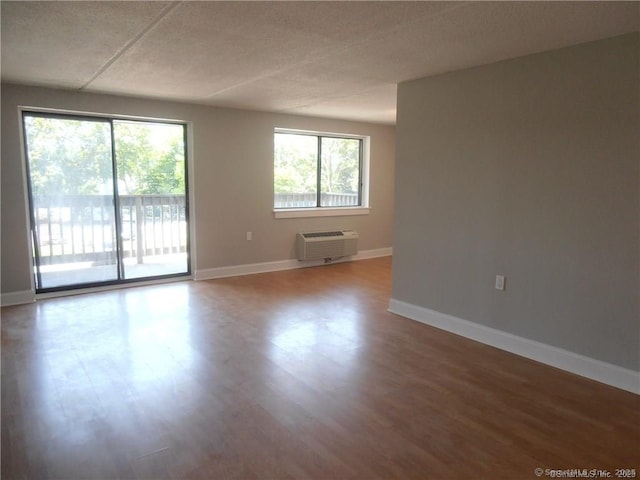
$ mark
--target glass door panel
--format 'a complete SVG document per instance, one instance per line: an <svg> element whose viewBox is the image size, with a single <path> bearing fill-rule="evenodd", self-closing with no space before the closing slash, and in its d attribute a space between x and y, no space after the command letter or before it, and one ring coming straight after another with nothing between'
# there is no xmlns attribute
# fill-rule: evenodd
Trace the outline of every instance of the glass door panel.
<svg viewBox="0 0 640 480"><path fill-rule="evenodd" d="M32 112L23 112L23 118L32 239L37 293L153 278L190 274L188 230L188 203L186 169L186 125Z"/></svg>
<svg viewBox="0 0 640 480"><path fill-rule="evenodd" d="M123 259L123 279L129 279L163 276L189 273L187 227L185 125L134 121L113 120L114 140L120 211L121 246Z"/></svg>
<svg viewBox="0 0 640 480"><path fill-rule="evenodd" d="M87 285L117 280L119 276L117 252L111 131L110 122L100 119L66 118L30 113L23 116L31 209L30 209L37 291L41 291L74 285Z"/></svg>

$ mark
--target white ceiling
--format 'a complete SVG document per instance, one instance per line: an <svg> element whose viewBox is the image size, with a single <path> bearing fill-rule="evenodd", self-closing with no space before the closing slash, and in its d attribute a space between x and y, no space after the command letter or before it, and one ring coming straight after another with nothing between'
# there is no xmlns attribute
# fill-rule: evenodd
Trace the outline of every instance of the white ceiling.
<svg viewBox="0 0 640 480"><path fill-rule="evenodd" d="M640 30L640 2L350 2L307 1L299 2L132 2L26 2L1 0L1 75L3 81L81 90L170 99L209 105L349 119L395 124L396 86L399 82Z"/></svg>

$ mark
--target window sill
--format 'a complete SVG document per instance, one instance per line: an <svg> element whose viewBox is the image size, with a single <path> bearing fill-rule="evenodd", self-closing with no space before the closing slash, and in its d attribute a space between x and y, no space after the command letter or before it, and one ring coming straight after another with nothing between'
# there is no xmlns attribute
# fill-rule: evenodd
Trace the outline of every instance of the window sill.
<svg viewBox="0 0 640 480"><path fill-rule="evenodd" d="M274 218L278 219L283 218L293 218L316 217L334 217L341 216L368 215L370 212L370 208L366 207L340 207L338 208L309 208L287 209L274 209Z"/></svg>

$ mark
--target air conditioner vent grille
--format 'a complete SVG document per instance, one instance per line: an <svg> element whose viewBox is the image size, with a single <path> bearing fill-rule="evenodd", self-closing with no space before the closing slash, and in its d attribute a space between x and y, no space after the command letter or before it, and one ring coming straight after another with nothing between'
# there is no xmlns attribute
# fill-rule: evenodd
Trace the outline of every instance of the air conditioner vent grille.
<svg viewBox="0 0 640 480"><path fill-rule="evenodd" d="M333 231L331 232L326 232L306 233L302 233L301 235L306 238L314 238L327 237L344 236L343 232L341 231Z"/></svg>

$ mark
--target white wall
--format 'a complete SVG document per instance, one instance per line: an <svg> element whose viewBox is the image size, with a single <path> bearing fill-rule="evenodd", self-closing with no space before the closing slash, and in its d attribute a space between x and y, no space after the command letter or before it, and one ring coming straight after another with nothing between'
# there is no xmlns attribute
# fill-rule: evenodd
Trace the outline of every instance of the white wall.
<svg viewBox="0 0 640 480"><path fill-rule="evenodd" d="M218 109L196 105L2 84L2 192L1 231L2 249L1 290L3 295L30 290L30 272L29 243L19 137L19 121L18 106L22 106L184 120L192 123L194 166L192 180L195 196L193 208L196 231L196 259L195 272L221 267L284 260L295 258L294 243L297 231L352 228L360 233L360 250L391 248L394 174L395 128L390 126L227 109ZM370 215L364 216L294 219L274 219L272 210L273 198L273 130L280 127L367 135L371 137ZM249 242L244 238L247 231L253 232L253 240Z"/></svg>
<svg viewBox="0 0 640 480"><path fill-rule="evenodd" d="M458 319L639 372L640 312L640 220L639 165L640 158L639 37L637 33L400 84L398 96L393 291L393 300L448 315L440 318L446 323ZM496 274L507 276L507 288L503 293L493 288Z"/></svg>

